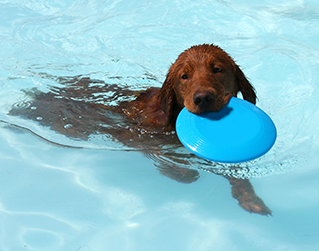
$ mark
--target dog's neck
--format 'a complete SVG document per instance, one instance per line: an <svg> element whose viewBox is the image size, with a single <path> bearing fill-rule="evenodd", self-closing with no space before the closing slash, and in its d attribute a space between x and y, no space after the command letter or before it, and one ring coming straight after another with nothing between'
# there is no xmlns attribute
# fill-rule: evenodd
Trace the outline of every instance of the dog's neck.
<svg viewBox="0 0 319 251"><path fill-rule="evenodd" d="M140 93L134 101L128 102L126 107L122 109L126 115L136 124L143 127L147 128L160 129L166 131L171 131L175 129L175 125L177 117L182 108L174 105L173 109L170 114L166 114L163 110L161 106L160 97L160 88L152 88Z"/></svg>
<svg viewBox="0 0 319 251"><path fill-rule="evenodd" d="M170 127L174 129L175 129L176 121L178 116L180 112L183 108L183 107L178 105L174 105L172 109L170 117L167 116L167 120L166 122L168 127Z"/></svg>

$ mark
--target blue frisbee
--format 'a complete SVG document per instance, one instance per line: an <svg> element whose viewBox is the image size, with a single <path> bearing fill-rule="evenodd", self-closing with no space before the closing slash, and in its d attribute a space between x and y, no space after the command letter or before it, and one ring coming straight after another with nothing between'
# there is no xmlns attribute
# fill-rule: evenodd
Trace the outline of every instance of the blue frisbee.
<svg viewBox="0 0 319 251"><path fill-rule="evenodd" d="M249 161L257 158L268 152L274 144L277 136L276 128L272 120L266 113L256 106L244 100L232 97L228 105L218 112L205 113L200 115L196 115L183 108L178 116L176 124L176 132L182 144L192 152L200 157L213 161L225 163L237 163Z"/></svg>

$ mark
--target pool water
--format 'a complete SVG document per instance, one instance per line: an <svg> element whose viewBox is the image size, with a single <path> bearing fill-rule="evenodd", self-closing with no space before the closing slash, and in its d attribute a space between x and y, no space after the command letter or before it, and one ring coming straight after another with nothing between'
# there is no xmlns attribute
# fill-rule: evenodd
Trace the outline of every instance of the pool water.
<svg viewBox="0 0 319 251"><path fill-rule="evenodd" d="M319 250L319 170L319 70L319 3L313 0L281 2L269 0L263 1L192 1L188 0L166 1L121 0L37 1L4 1L0 1L0 158L0 250L194 250L198 251L219 250ZM258 98L257 105L269 114L276 124L278 137L275 145L269 153L257 160L245 163L236 168L229 165L220 165L193 158L189 158L194 182L177 182L178 178L169 175L158 163L160 155L146 156L136 148L124 146L101 134L82 139L61 134L47 126L41 125L41 116L38 121L10 115L10 111L18 105L26 105L33 93L46 93L63 86L60 80L76 77L93 79L138 90L153 86L161 87L170 65L182 51L193 45L211 42L220 46L234 58L256 89ZM248 179L258 195L272 212L272 216L251 214L241 208L232 196L229 181L222 176ZM177 148L175 154L188 154L184 148Z"/></svg>

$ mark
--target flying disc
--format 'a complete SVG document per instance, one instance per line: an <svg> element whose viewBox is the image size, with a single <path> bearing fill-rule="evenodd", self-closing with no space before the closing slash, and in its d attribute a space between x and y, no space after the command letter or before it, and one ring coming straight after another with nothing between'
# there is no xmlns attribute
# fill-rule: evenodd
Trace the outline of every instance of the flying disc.
<svg viewBox="0 0 319 251"><path fill-rule="evenodd" d="M183 108L178 117L176 123L176 132L182 144L192 152L200 157L213 161L225 163L237 163L249 161L257 158L267 153L274 144L277 136L276 128L272 120L266 113L256 106L244 100L238 98L232 97L228 104L220 112L213 112L196 115Z"/></svg>

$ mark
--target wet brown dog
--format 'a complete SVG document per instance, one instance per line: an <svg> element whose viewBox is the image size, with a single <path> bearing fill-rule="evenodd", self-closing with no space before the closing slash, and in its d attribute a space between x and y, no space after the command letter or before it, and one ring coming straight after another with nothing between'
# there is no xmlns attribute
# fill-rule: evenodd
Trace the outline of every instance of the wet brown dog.
<svg viewBox="0 0 319 251"><path fill-rule="evenodd" d="M199 46L194 46L180 54L176 61L171 67L162 88L152 88L143 93L134 101L130 102L125 110L127 115L140 124L153 127L163 128L171 130L175 127L176 118L183 107L195 114L200 114L204 112L213 112L221 110L228 102L231 96L237 96L237 92L241 92L244 98L255 105L256 101L256 95L254 89L242 72L229 55L217 46L204 44Z"/></svg>
<svg viewBox="0 0 319 251"><path fill-rule="evenodd" d="M254 89L238 66L229 55L217 46L204 44L192 47L181 54L170 68L162 88L151 88L144 91L133 91L113 85L108 85L102 81L92 80L88 78L59 78L60 83L65 86L61 88L52 88L52 92L46 93L33 93L31 104L27 107L13 107L9 114L36 120L41 124L70 137L86 139L92 134L103 133L110 135L114 139L130 147L138 148L154 160L161 173L180 182L189 183L198 179L199 175L198 171L185 167L193 159L198 158L190 154L184 154L176 151L180 144L174 132L177 116L183 107L196 114L221 110L228 102L231 97L241 92L244 98L255 105L256 95ZM239 205L247 211L267 215L271 214L270 210L255 193L253 187L247 179L240 179L225 176L231 183L233 197L239 201ZM134 97L129 101L119 101L121 97ZM118 100L117 105L112 106L107 103ZM114 93L107 98L103 97L103 93ZM169 149L167 145L174 146ZM40 122L36 119L41 117Z"/></svg>

